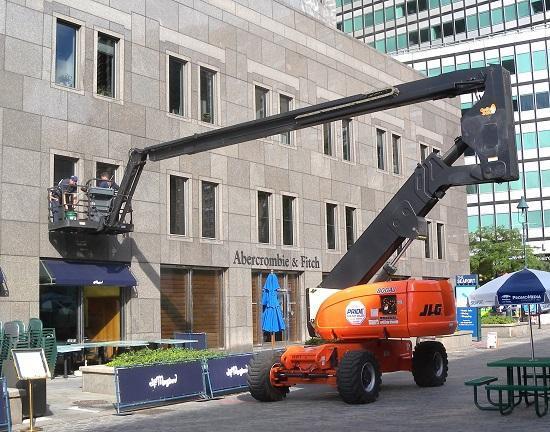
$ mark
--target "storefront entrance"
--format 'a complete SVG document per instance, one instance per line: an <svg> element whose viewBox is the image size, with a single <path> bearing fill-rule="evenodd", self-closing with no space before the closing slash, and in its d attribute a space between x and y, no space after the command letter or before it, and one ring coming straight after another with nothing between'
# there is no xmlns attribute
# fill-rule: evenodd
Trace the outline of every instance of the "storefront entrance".
<svg viewBox="0 0 550 432"><path fill-rule="evenodd" d="M275 341L282 341L295 342L301 339L300 325L301 321L300 294L300 273L296 272L275 272L281 289L279 293L279 300L287 328L286 331L275 333ZM253 326L253 341L254 345L260 345L271 340L271 335L262 331L262 289L269 272L263 271L252 271L252 304Z"/></svg>
<svg viewBox="0 0 550 432"><path fill-rule="evenodd" d="M121 340L121 291L120 287L103 287L99 288L91 286L84 287L83 293L84 295L84 339L94 341L102 341Z"/></svg>
<svg viewBox="0 0 550 432"><path fill-rule="evenodd" d="M64 343L90 341L112 341L124 339L124 305L129 295L130 287L135 285L135 279L131 274L127 265L119 264L95 264L71 262L56 260L42 260L40 275L40 318L43 322L44 327L53 327L56 331L56 337L59 343ZM125 285L116 285L112 282L120 283Z"/></svg>

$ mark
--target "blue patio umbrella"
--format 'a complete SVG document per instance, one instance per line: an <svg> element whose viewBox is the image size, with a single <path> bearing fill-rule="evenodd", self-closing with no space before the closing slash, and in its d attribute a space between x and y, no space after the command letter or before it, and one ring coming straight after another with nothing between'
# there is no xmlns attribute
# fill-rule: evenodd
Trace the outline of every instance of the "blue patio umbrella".
<svg viewBox="0 0 550 432"><path fill-rule="evenodd" d="M485 284L471 294L468 299L470 307L490 307L502 305L525 305L550 303L550 273L543 271L525 268L521 270L501 276ZM531 340L531 350L532 358L534 358L534 348L531 317L531 307L528 308Z"/></svg>
<svg viewBox="0 0 550 432"><path fill-rule="evenodd" d="M286 328L282 312L281 306L279 302L277 292L280 288L277 277L274 273L270 273L266 279L263 289L262 300L263 309L262 318L262 330L271 334L272 347L274 344L274 334L285 329Z"/></svg>

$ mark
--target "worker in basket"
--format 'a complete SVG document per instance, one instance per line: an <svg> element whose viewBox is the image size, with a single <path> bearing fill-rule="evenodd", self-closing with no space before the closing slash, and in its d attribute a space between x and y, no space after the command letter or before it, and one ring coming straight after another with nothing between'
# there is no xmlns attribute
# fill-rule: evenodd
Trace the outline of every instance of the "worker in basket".
<svg viewBox="0 0 550 432"><path fill-rule="evenodd" d="M68 178L60 180L57 186L51 189L49 198L52 217L54 222L58 222L64 219L64 216L76 219L75 208L78 202L77 191L78 177L74 175Z"/></svg>

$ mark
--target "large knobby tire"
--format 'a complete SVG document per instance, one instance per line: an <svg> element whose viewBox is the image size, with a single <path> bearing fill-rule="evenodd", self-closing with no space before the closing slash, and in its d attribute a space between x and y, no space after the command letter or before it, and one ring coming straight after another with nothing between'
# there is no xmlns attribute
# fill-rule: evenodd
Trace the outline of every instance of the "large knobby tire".
<svg viewBox="0 0 550 432"><path fill-rule="evenodd" d="M344 401L349 404L362 404L375 402L378 397L381 385L381 372L377 361L374 355L368 351L348 351L344 355L338 367L337 374L337 386L339 394Z"/></svg>
<svg viewBox="0 0 550 432"><path fill-rule="evenodd" d="M276 364L280 362L280 355L272 352L260 352L251 359L248 369L248 378L247 380L250 393L256 400L263 402L274 402L282 400L288 392L288 387L275 387L271 384L270 377L271 368Z"/></svg>
<svg viewBox="0 0 550 432"><path fill-rule="evenodd" d="M441 386L445 383L448 373L448 360L445 347L439 342L433 341L426 341L417 345L414 351L412 362L412 373L416 384L421 387L434 387Z"/></svg>

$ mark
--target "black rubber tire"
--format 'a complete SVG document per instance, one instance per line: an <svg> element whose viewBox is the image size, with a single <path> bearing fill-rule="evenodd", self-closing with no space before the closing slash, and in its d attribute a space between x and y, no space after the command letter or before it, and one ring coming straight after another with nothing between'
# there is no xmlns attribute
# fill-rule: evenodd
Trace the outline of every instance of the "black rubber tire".
<svg viewBox="0 0 550 432"><path fill-rule="evenodd" d="M256 400L263 402L273 402L280 401L285 397L288 392L288 387L273 387L270 380L270 372L272 367L276 364L280 362L280 354L269 351L259 353L252 358L249 364L248 371L248 376L247 380L250 393Z"/></svg>
<svg viewBox="0 0 550 432"><path fill-rule="evenodd" d="M448 373L448 359L445 347L440 342L432 341L426 341L417 345L413 353L412 366L412 373L416 384L421 387L434 387L441 386L445 383Z"/></svg>
<svg viewBox="0 0 550 432"><path fill-rule="evenodd" d="M344 355L337 369L337 386L339 394L344 401L349 404L362 404L371 403L377 400L381 385L381 374L378 362L373 354L368 351L348 351Z"/></svg>

